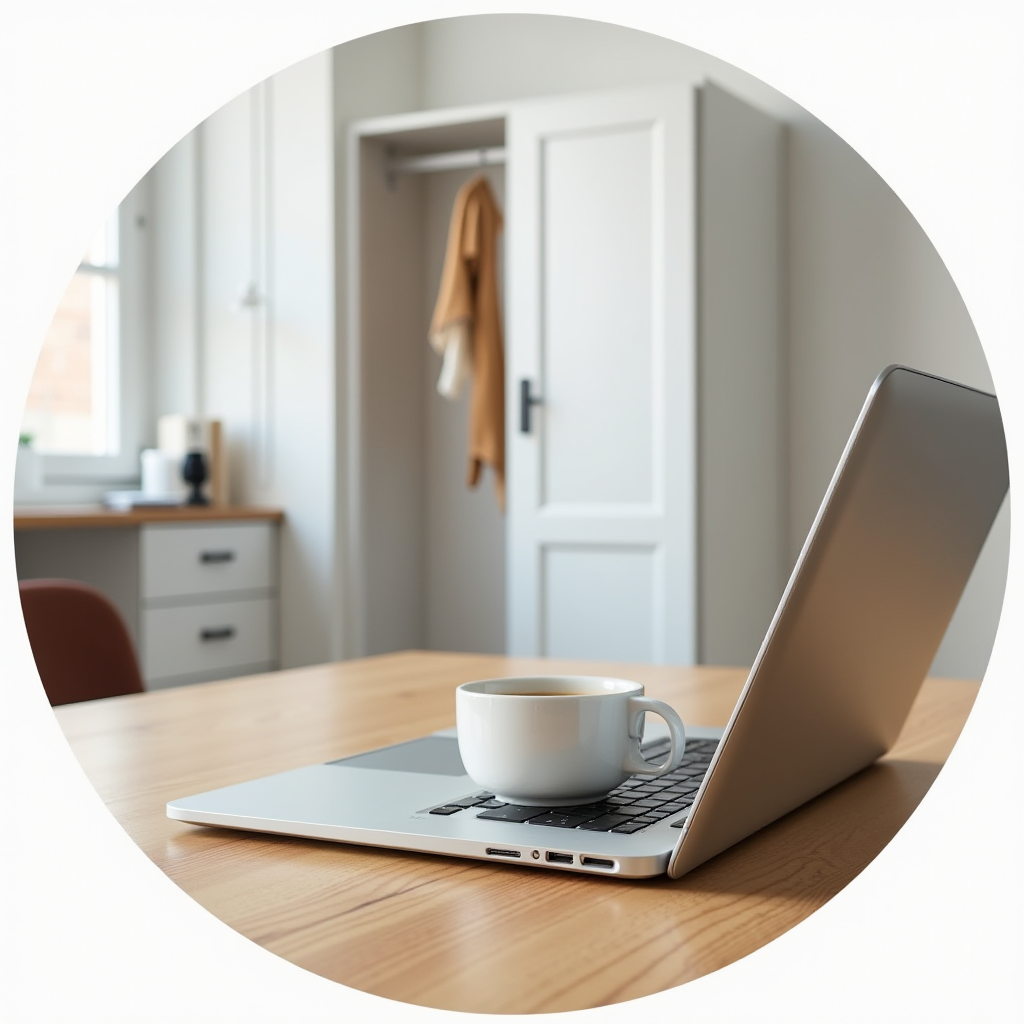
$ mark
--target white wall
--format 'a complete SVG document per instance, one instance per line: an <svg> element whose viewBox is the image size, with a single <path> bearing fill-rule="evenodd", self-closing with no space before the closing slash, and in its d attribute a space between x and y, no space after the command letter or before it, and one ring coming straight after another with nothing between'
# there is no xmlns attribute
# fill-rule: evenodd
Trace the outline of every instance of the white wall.
<svg viewBox="0 0 1024 1024"><path fill-rule="evenodd" d="M153 278L151 315L153 324L153 380L154 422L160 414L179 412L195 415L200 403L200 369L201 331L199 297L200 182L198 166L199 131L192 131L170 150L150 172L152 198Z"/></svg>
<svg viewBox="0 0 1024 1024"><path fill-rule="evenodd" d="M714 664L751 664L774 614L791 568L788 552L787 364L785 306L785 201L784 129L779 121L710 83L702 87L698 121L698 394L700 449L698 473L699 597L699 661Z"/></svg>
<svg viewBox="0 0 1024 1024"><path fill-rule="evenodd" d="M457 106L565 93L687 81L695 74L708 74L744 98L778 116L794 116L801 108L754 78L703 53L664 38L595 21L537 15L494 15L440 20L421 24L422 108Z"/></svg>
<svg viewBox="0 0 1024 1024"><path fill-rule="evenodd" d="M227 104L183 140L154 169L154 364L158 368L153 417L175 411L224 419L233 502L280 506L286 511L280 546L280 658L284 668L329 660L336 598L333 568L335 519L334 280L334 180L331 53L326 51L287 69ZM245 307L240 298L251 284L260 300Z"/></svg>
<svg viewBox="0 0 1024 1024"><path fill-rule="evenodd" d="M349 230L346 198L349 190L347 159L348 125L356 119L418 109L420 72L419 28L411 26L355 40L333 50L333 129L335 160L335 225L336 359L334 371L336 464L334 482L336 517L334 529L333 565L339 594L335 607L330 649L334 658L346 657L363 646L365 608L353 606L352 595L360 592L362 575L359 566L352 563L360 557L363 494L353 493L348 486L350 465L357 461L359 370L343 357L347 351Z"/></svg>
<svg viewBox="0 0 1024 1024"><path fill-rule="evenodd" d="M790 122L789 140L790 502L790 554L796 557L870 384L886 364L900 362L992 391L992 382L977 335L958 292L933 246L901 201L855 152L819 121L803 111ZM1008 503L1001 512L933 666L934 673L981 678L995 634L1005 583L1009 544Z"/></svg>
<svg viewBox="0 0 1024 1024"><path fill-rule="evenodd" d="M260 502L284 506L287 518L281 545L281 658L284 666L319 663L330 659L336 595L333 561L335 520L334 469L336 465L334 379L335 343L334 240L334 166L332 140L332 63L330 53L322 53L274 76L271 97L270 231L269 288L272 318L271 361L268 367L270 452L267 476L253 493Z"/></svg>

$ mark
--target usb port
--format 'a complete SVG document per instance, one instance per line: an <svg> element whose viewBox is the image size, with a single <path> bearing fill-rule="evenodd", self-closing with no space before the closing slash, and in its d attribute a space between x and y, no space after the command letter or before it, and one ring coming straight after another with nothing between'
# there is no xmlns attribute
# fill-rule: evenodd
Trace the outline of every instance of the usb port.
<svg viewBox="0 0 1024 1024"><path fill-rule="evenodd" d="M516 850L492 848L486 848L487 855L492 856L512 858L521 858L521 852Z"/></svg>
<svg viewBox="0 0 1024 1024"><path fill-rule="evenodd" d="M615 867L615 862L610 859L582 856L581 861L581 865L611 869Z"/></svg>
<svg viewBox="0 0 1024 1024"><path fill-rule="evenodd" d="M567 864L573 863L573 856L572 854L548 851L546 855L547 862Z"/></svg>

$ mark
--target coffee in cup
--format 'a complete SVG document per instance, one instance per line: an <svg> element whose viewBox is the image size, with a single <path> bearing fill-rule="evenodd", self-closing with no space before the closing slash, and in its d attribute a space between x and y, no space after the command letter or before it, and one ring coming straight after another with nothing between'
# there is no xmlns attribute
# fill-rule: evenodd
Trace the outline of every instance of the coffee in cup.
<svg viewBox="0 0 1024 1024"><path fill-rule="evenodd" d="M600 799L635 773L655 777L677 768L685 749L685 729L677 713L663 702L646 697L642 685L633 681L595 676L546 676L491 679L463 684L456 689L456 713L459 748L464 766L473 781L505 802L535 806L555 806L585 803ZM664 719L670 730L670 751L661 764L646 761L640 752L644 715L651 711Z"/></svg>

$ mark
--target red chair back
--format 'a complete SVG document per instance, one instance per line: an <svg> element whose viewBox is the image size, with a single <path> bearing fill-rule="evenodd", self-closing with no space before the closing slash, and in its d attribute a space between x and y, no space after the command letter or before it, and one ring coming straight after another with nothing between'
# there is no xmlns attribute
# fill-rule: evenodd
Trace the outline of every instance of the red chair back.
<svg viewBox="0 0 1024 1024"><path fill-rule="evenodd" d="M123 620L115 607L102 593L80 582L60 579L22 580L19 585L22 607L32 651L49 701L53 706L99 698L142 692L144 687L131 639Z"/></svg>

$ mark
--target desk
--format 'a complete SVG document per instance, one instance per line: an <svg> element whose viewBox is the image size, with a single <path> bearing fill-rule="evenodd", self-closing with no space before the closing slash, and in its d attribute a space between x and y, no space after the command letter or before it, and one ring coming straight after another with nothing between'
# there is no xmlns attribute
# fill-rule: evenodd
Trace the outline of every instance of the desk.
<svg viewBox="0 0 1024 1024"><path fill-rule="evenodd" d="M284 514L279 509L244 506L189 506L115 511L95 506L53 506L45 508L16 508L14 518L16 560L19 579L54 577L76 579L102 591L117 607L138 652L141 670L148 689L264 672L277 667L278 600L277 533ZM203 631L231 631L227 639L204 642Z"/></svg>
<svg viewBox="0 0 1024 1024"><path fill-rule="evenodd" d="M128 510L115 510L96 505L15 506L13 519L14 531L41 531L127 527L151 523L175 524L184 522L195 523L234 520L260 520L278 523L283 522L283 510L250 506L209 506L139 507Z"/></svg>
<svg viewBox="0 0 1024 1024"><path fill-rule="evenodd" d="M393 999L452 1010L515 1013L570 1010L617 1002L670 988L720 968L757 949L801 921L837 893L876 856L912 813L948 756L977 694L976 682L926 680L895 748L885 759L680 879L628 881L193 826L166 819L164 804L174 798L416 737L454 724L454 686L470 679L545 672L623 675L644 682L649 695L669 701L691 723L724 725L746 675L738 669L632 666L419 652L404 653L61 707L54 710L76 755L112 813L147 855L190 896L246 937L301 967L347 985Z"/></svg>

